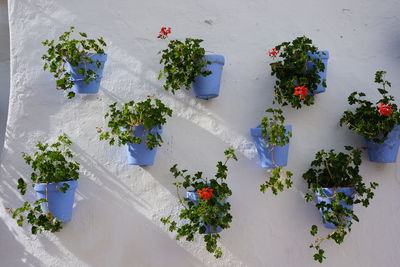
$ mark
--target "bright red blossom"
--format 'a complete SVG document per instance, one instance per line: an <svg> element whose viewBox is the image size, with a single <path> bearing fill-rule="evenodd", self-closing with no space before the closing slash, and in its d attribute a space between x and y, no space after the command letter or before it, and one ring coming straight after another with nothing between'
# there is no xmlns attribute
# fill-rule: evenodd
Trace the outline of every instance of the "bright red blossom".
<svg viewBox="0 0 400 267"><path fill-rule="evenodd" d="M308 91L308 88L304 86L301 86L293 88L295 89L294 95L298 96L302 99L304 99L307 94L308 94L307 89Z"/></svg>
<svg viewBox="0 0 400 267"><path fill-rule="evenodd" d="M198 194L199 192L199 197L205 199L205 200L209 200L213 195L213 189L208 188L204 188L200 190L197 190Z"/></svg>
<svg viewBox="0 0 400 267"><path fill-rule="evenodd" d="M269 56L275 58L279 52L280 51L275 49L277 48L272 48L272 50L268 52Z"/></svg>
<svg viewBox="0 0 400 267"><path fill-rule="evenodd" d="M379 109L379 113L384 116L390 116L392 113L392 107L391 105L387 105L383 103L379 103L378 105Z"/></svg>
<svg viewBox="0 0 400 267"><path fill-rule="evenodd" d="M165 28L167 27L162 27L158 36L157 37L157 38L166 39L169 33L170 34L171 32L171 27Z"/></svg>

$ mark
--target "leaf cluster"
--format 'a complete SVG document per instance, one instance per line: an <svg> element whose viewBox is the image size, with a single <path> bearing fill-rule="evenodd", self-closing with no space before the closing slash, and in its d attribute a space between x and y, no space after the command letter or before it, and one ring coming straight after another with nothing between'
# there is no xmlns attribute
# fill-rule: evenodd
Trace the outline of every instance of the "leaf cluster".
<svg viewBox="0 0 400 267"><path fill-rule="evenodd" d="M49 144L40 142L36 144L37 150L33 155L29 155L23 152L23 157L26 163L31 166L34 171L31 174L30 179L33 186L40 183L60 183L58 182L77 180L79 177L79 163L72 160L73 155L69 147L72 143L70 139L65 134L58 137L58 141L52 144ZM17 220L18 225L22 226L24 221L32 225L31 229L32 235L46 230L53 232L58 232L62 228L61 221L56 218L50 212L43 213L41 206L42 203L47 203L47 198L35 201L33 204L26 202L21 207L11 211L13 212L13 218ZM23 178L18 178L18 189L23 196L26 193L27 185ZM57 189L65 193L70 186L65 183Z"/></svg>
<svg viewBox="0 0 400 267"><path fill-rule="evenodd" d="M271 189L272 193L277 196L278 191L283 191L285 186L289 189L293 183L290 178L294 175L289 171L284 171L282 167L276 164L274 158L274 150L276 146L283 146L289 143L289 141L292 135L291 131L286 130L284 123L286 118L281 114L283 113L281 109L275 109L269 108L265 112L272 114L263 118L260 126L262 129L262 135L266 144L266 146L270 148L268 152L271 153L272 158L272 162L275 166L269 179L264 183L260 185L260 191L265 193L267 189Z"/></svg>
<svg viewBox="0 0 400 267"><path fill-rule="evenodd" d="M44 70L49 70L53 75L56 80L56 88L59 90L70 90L74 84L74 80L72 80L71 75L66 68L67 61L72 66L77 66L82 63L84 63L85 68L80 68L76 71L84 78L83 82L87 83L98 78L98 74L92 69L86 68L86 64L90 64L95 63L97 69L100 69L102 63L98 60L94 61L91 57L95 54L104 54L103 48L106 44L102 37L95 39L91 39L87 38L87 34L83 32L79 32L79 36L83 38L83 40L71 39L71 35L74 31L75 27L71 26L69 31L65 32L58 38L58 43L54 40L46 40L41 43L48 48L47 53L41 57L45 61L44 66ZM74 97L75 93L71 91L67 93L67 98L70 99Z"/></svg>
<svg viewBox="0 0 400 267"><path fill-rule="evenodd" d="M163 70L161 70L158 79L160 79L164 76L166 80L164 85L164 89L173 93L183 87L188 91L191 87L191 83L193 83L197 76L201 75L205 77L211 74L211 71L203 69L212 62L204 60L205 53L205 49L200 46L200 43L204 40L198 39L186 38L184 42L177 40L171 40L166 49L160 51L161 57L160 64L164 64Z"/></svg>
<svg viewBox="0 0 400 267"><path fill-rule="evenodd" d="M317 237L315 241L310 247L315 249L314 260L321 263L325 258L324 251L321 247L321 243L326 240L333 239L335 243L340 244L344 241L345 236L351 231L352 221L360 221L351 207L360 203L365 207L369 206L369 201L375 196L373 191L379 185L372 181L368 187L363 181L363 177L359 175L359 167L361 163L361 151L348 146L345 146L347 153L340 152L336 154L333 149L328 152L322 150L317 152L315 160L312 161L311 167L307 172L303 174L303 178L307 181L310 192L305 195L306 202L313 201L315 194L327 201L316 202L315 206L322 212L323 223L332 223L336 228L333 232L324 237L318 236L318 228L315 224L311 227L310 234ZM343 192L338 192L336 188L347 187L351 187L355 195L347 195ZM323 188L334 188L333 196L329 196L324 193Z"/></svg>
<svg viewBox="0 0 400 267"><path fill-rule="evenodd" d="M314 98L313 93L321 82L321 79L318 73L324 71L325 67L321 59L321 55L317 58L313 58L309 55L318 52L318 47L312 45L312 40L304 36L297 38L291 42L284 42L276 46L275 49L279 52L278 56L281 60L271 63L271 74L277 78L274 88L274 99L273 103L277 102L283 106L290 105L296 109L301 108L303 104L307 106L314 104ZM298 96L294 95L294 88L298 86L304 86L308 88L309 93L303 100ZM324 79L322 82L323 87L326 87L326 82ZM312 67L306 65L308 62L312 62Z"/></svg>
<svg viewBox="0 0 400 267"><path fill-rule="evenodd" d="M163 104L161 100L148 98L144 101L138 102L131 101L123 104L122 108L117 107L117 101L109 106L109 111L103 117L108 120L108 124L109 131L101 132L100 136L100 140L109 140L109 144L113 145L117 144L119 146L129 143L139 144L144 141L149 150L161 145L163 141L161 136L159 133L150 131L155 127L162 128L160 127L166 123L166 116L172 116L172 110ZM134 136L135 126L143 125L148 134L144 134L142 137Z"/></svg>
<svg viewBox="0 0 400 267"><path fill-rule="evenodd" d="M217 242L220 237L218 233L206 233L206 226L210 225L215 231L219 226L223 229L229 228L232 220L232 216L229 212L231 207L229 202L226 201L228 197L232 195L232 192L225 181L227 177L228 168L226 163L231 159L238 160L232 147L224 151L226 158L225 162L218 161L217 166L217 171L214 179L208 179L203 177L202 172L198 172L193 175L187 174L187 170L178 170L176 163L170 170L174 177L182 180L173 183L177 189L179 199L182 206L179 216L179 218L185 223L179 227L177 222L171 219L171 216L165 217L161 219L162 222L169 225L169 231L177 233L176 239L178 240L183 237L188 241L193 241L196 233L204 234L204 241L206 244L206 249L217 258L222 257L222 251ZM205 188L213 189L213 196L208 200L198 198L196 204L188 198L180 198L178 190L182 188L196 191Z"/></svg>
<svg viewBox="0 0 400 267"><path fill-rule="evenodd" d="M349 129L370 140L376 143L382 143L387 139L387 135L391 132L395 125L400 124L400 115L397 104L394 103L395 100L393 96L389 95L386 86L391 87L391 83L384 78L386 71L377 71L375 74L375 83L380 84L380 88L377 89L381 95L383 97L375 103L364 99L363 98L367 95L363 92L352 92L348 98L349 105L357 105L355 111L348 110L344 112L342 117L340 120L340 125L346 125ZM392 114L388 116L384 116L379 113L378 106L379 103L381 103L392 106Z"/></svg>

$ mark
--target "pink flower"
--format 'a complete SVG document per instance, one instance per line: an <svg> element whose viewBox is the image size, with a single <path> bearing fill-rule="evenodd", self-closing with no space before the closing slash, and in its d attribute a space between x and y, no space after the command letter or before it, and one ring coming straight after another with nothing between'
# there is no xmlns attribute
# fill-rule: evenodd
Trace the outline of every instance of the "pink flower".
<svg viewBox="0 0 400 267"><path fill-rule="evenodd" d="M169 33L170 34L171 32L171 27L165 28L167 27L162 27L158 36L156 37L162 39L166 39Z"/></svg>
<svg viewBox="0 0 400 267"><path fill-rule="evenodd" d="M278 50L275 49L277 48L272 48L272 50L268 52L269 56L275 58L280 51Z"/></svg>
<svg viewBox="0 0 400 267"><path fill-rule="evenodd" d="M209 200L213 195L213 189L208 188L204 188L200 190L197 190L199 194L199 197L205 199L205 200Z"/></svg>
<svg viewBox="0 0 400 267"><path fill-rule="evenodd" d="M303 86L301 86L293 88L295 89L294 95L298 95L301 99L304 99L307 94L308 94L307 91L308 90L307 87Z"/></svg>
<svg viewBox="0 0 400 267"><path fill-rule="evenodd" d="M387 105L383 103L379 103L378 106L379 106L379 110L378 108L380 114L384 116L390 116L392 113L392 107L391 105Z"/></svg>

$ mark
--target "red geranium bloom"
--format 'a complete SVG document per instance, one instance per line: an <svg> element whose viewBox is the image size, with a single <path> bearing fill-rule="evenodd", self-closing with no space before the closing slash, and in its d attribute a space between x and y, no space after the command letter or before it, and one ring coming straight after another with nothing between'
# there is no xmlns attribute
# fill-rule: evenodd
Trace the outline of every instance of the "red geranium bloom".
<svg viewBox="0 0 400 267"><path fill-rule="evenodd" d="M392 113L392 107L391 105L387 105L383 103L380 103L378 104L379 108L379 113L384 116L390 116Z"/></svg>
<svg viewBox="0 0 400 267"><path fill-rule="evenodd" d="M205 199L205 200L209 200L213 195L213 189L208 188L204 188L200 190L197 190L198 194L199 192L199 197Z"/></svg>
<svg viewBox="0 0 400 267"><path fill-rule="evenodd" d="M301 99L304 99L307 94L308 94L307 92L308 88L304 86L301 86L293 88L295 89L294 95L298 95Z"/></svg>
<svg viewBox="0 0 400 267"><path fill-rule="evenodd" d="M157 37L157 38L166 39L169 33L170 34L171 32L171 27L165 28L167 27L162 27L158 36Z"/></svg>
<svg viewBox="0 0 400 267"><path fill-rule="evenodd" d="M279 52L280 51L275 49L277 48L272 48L272 50L268 52L269 56L275 58Z"/></svg>

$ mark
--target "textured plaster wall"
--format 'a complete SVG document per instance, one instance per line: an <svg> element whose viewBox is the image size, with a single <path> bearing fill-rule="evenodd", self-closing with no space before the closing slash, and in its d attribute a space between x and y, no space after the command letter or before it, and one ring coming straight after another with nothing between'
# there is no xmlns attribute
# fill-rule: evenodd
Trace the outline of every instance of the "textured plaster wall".
<svg viewBox="0 0 400 267"><path fill-rule="evenodd" d="M88 0L84 1L10 0L9 5L11 40L11 83L10 104L5 146L0 167L0 266L294 266L321 266L312 260L312 250L307 247L313 241L308 230L312 224L321 225L318 213L314 206L303 201L306 186L301 177L318 149L342 149L344 145L362 146L361 138L338 126L338 120L347 106L347 95L354 90L365 90L372 99L379 97L373 82L374 71L383 69L389 72L387 77L394 85L392 93L400 100L400 38L399 1L382 0L326 1L317 0L291 1L174 0L168 1ZM257 156L248 130L258 124L266 108L271 106L274 79L270 75L266 51L275 45L302 35L310 36L319 48L330 51L327 92L316 97L316 105L298 110L285 108L285 114L293 129L288 168L294 172L294 188L277 196L260 194L258 187L269 173L257 166ZM3 208L19 206L23 200L15 190L17 177L29 175L30 170L23 162L20 151L31 152L37 140L52 140L63 131L74 141L73 149L82 167L73 219L60 233L31 236L28 227L20 229ZM159 221L160 217L179 211L169 168L175 163L192 171L203 170L206 175L214 175L216 161L223 158L223 149L234 145L239 155L239 162L230 164L229 183L234 191L231 199L233 219L232 227L222 233L223 258L217 261L205 251L202 240L193 243L177 242ZM341 246L331 243L326 244L326 266L398 266L400 245L399 237L400 202L398 198L400 190L399 164L380 164L368 162L365 157L361 171L367 181L376 181L381 183L369 208L356 208L360 220ZM126 165L125 150L98 141L96 126L105 126L102 116L113 101L141 100L153 93L174 109L174 117L168 120L163 136L165 142L158 152L155 166L145 168ZM100 93L95 96L80 96L68 101L62 93L54 90L55 84L50 74L43 72L40 57L45 51L40 41L58 36L72 24L94 37L102 35L108 43L108 56ZM174 38L203 38L206 50L223 54L226 59L220 97L207 101L195 99L190 92L178 92L175 96L163 91L157 77L160 67L157 52L166 46L166 42L155 38L161 26L172 26ZM24 198L34 198L32 192Z"/></svg>
<svg viewBox="0 0 400 267"><path fill-rule="evenodd" d="M9 45L10 41L9 36L9 31L7 0L0 0L0 155L2 150L4 142L4 137L6 126L8 108L8 104L10 87L10 50Z"/></svg>

